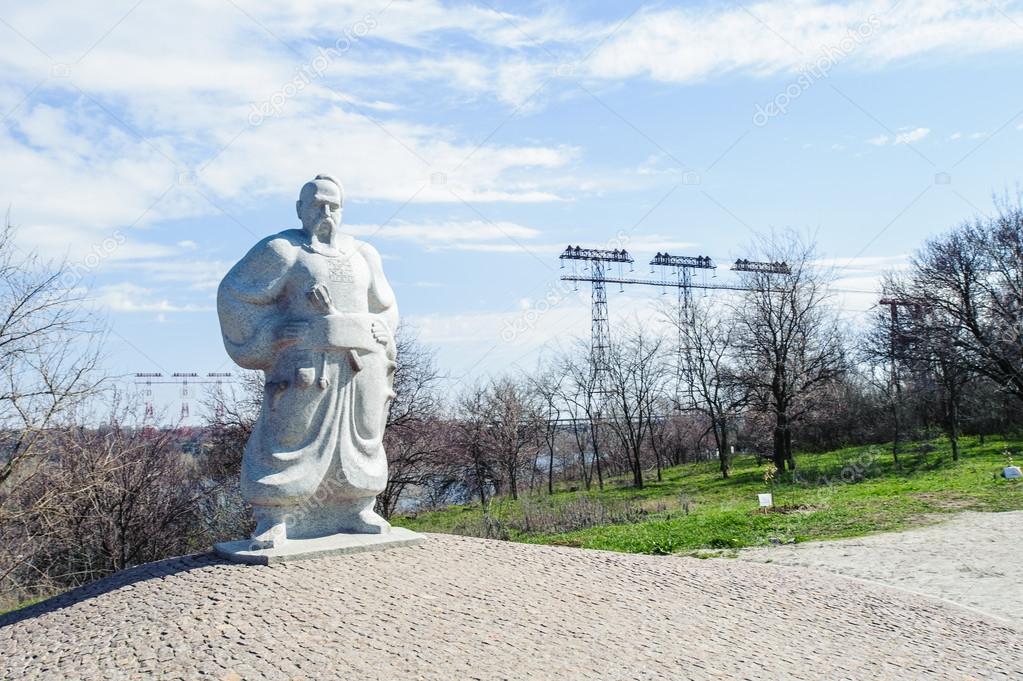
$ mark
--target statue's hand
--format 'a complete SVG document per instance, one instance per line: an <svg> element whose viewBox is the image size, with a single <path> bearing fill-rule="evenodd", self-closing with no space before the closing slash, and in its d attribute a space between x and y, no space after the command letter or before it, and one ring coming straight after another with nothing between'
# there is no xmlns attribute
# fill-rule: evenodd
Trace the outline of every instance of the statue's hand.
<svg viewBox="0 0 1023 681"><path fill-rule="evenodd" d="M308 334L309 328L308 322L302 321L295 321L286 323L277 328L275 336L276 340L275 345L279 348L289 347L299 342Z"/></svg>
<svg viewBox="0 0 1023 681"><path fill-rule="evenodd" d="M371 326L371 330L374 340L382 345L386 346L389 342L391 337L389 330L384 324L378 321L374 321Z"/></svg>
<svg viewBox="0 0 1023 681"><path fill-rule="evenodd" d="M315 284L307 293L307 297L313 307L318 312L325 315L331 314L337 312L335 311L329 291L323 284Z"/></svg>

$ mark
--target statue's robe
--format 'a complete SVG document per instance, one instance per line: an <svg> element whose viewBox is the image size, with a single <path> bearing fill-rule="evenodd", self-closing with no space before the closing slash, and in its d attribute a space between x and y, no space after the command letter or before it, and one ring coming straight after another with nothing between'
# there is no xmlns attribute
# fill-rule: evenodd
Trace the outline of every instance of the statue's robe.
<svg viewBox="0 0 1023 681"><path fill-rule="evenodd" d="M263 370L266 380L261 413L244 451L241 481L243 497L255 506L296 506L315 498L317 503L376 496L387 483L387 465L382 440L392 390L395 353L393 335L398 318L393 294L383 275L379 255L368 245L346 237L340 245L341 255L325 255L312 249L303 230L288 230L261 241L227 273L218 290L218 309L225 346L230 357L243 368ZM308 293L317 283L326 286L337 314L326 314L311 302ZM296 323L307 326L299 341L289 345L279 339L282 326ZM390 339L386 345L375 340L371 329L374 321L382 323Z"/></svg>

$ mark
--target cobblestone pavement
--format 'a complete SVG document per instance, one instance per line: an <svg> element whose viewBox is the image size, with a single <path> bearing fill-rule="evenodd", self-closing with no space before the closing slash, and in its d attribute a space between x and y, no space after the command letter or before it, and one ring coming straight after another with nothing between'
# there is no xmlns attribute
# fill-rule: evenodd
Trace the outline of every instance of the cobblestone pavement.
<svg viewBox="0 0 1023 681"><path fill-rule="evenodd" d="M202 554L137 567L35 606L0 617L0 679L51 679L205 678L232 679L814 679L1017 679L1023 677L1023 632L986 616L926 597L804 569L754 563L633 555L435 535L422 546L268 566L236 565Z"/></svg>
<svg viewBox="0 0 1023 681"><path fill-rule="evenodd" d="M834 541L806 543L740 550L739 559L811 568L879 582L946 599L993 614L1023 627L1023 551L1019 539L1020 528L1023 524L1023 511L994 513L967 512L941 517L941 523L903 532L887 533Z"/></svg>

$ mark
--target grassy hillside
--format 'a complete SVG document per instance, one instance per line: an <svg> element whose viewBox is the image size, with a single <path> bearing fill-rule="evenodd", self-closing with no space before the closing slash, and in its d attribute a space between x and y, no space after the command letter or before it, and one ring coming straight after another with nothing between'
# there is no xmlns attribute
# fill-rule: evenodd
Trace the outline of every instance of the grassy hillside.
<svg viewBox="0 0 1023 681"><path fill-rule="evenodd" d="M854 447L822 454L797 455L798 479L763 481L768 462L758 467L752 457L737 458L731 478L721 480L714 463L687 464L664 470L663 482L652 481L643 489L633 489L625 479L612 479L603 492L567 489L513 501L504 498L494 502L486 515L477 503L392 520L394 524L421 531L468 534L530 542L644 553L666 554L679 552L700 555L749 546L838 538L899 529L933 520L939 514L965 510L1000 511L1023 509L1023 482L1003 480L998 474L1007 461L1003 452L1010 449L1023 464L1023 441L967 438L961 442L961 461L952 463L948 443L941 440L914 446L900 455L900 467L894 466L889 446ZM776 506L769 514L758 511L757 492L773 491Z"/></svg>

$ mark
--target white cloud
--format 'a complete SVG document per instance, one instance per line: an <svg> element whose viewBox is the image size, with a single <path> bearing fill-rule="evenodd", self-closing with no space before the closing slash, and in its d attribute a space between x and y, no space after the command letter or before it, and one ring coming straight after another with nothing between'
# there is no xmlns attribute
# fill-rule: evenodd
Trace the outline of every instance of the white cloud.
<svg viewBox="0 0 1023 681"><path fill-rule="evenodd" d="M881 273L886 271L907 269L909 260L909 256L905 254L899 254L890 256L861 256L850 258L837 257L831 258L821 258L814 261L815 266L826 268L835 268L843 277L853 273Z"/></svg>
<svg viewBox="0 0 1023 681"><path fill-rule="evenodd" d="M882 134L867 140L868 143L875 146L883 146L887 144L890 140L889 136Z"/></svg>
<svg viewBox="0 0 1023 681"><path fill-rule="evenodd" d="M420 223L416 224L399 221L381 227L373 225L346 225L345 230L354 235L374 239L403 240L436 245L450 245L460 242L473 242L518 239L531 240L540 234L540 230L505 221L486 222L479 219L465 222L450 221L433 223Z"/></svg>
<svg viewBox="0 0 1023 681"><path fill-rule="evenodd" d="M781 73L794 73L821 58L830 62L848 60L863 68L876 68L897 61L928 54L964 54L1023 48L1023 35L1017 25L1023 22L1023 11L982 2L955 3L919 0L896 3L878 0L863 0L840 4L803 0L796 3L768 0L738 7L643 9L599 48L588 66L591 78L622 79L640 75L667 82L694 82L734 71L758 77ZM850 32L859 37L850 42Z"/></svg>
<svg viewBox="0 0 1023 681"><path fill-rule="evenodd" d="M649 176L654 175L677 175L683 172L680 167L663 153L656 153L648 156L636 169L636 174Z"/></svg>
<svg viewBox="0 0 1023 681"><path fill-rule="evenodd" d="M5 112L22 103L0 127L0 202L11 205L16 220L27 227L25 243L53 254L84 252L115 229L132 225L131 250L155 249L145 228L161 220L217 214L212 204L247 207L269 196L291 199L312 168L334 172L345 181L351 199L447 203L476 202L544 202L565 199L543 181L549 176L568 191L578 150L567 146L521 145L471 140L443 124L416 123L390 95L407 96L410 81L437 81L429 90L448 98L453 90L477 94L494 92L500 50L517 50L523 40L507 31L509 18L486 8L450 8L435 2L393 2L384 13L363 3L333 1L283 6L252 1L244 8L290 44L283 45L230 4L186 0L174 6L144 2L126 16L131 5L76 9L45 2L8 9L3 19L68 67L68 78L52 77L52 64L27 42L12 35L0 57ZM301 69L289 46L314 59L318 47L333 45L347 34L352 40L323 73L280 102L279 116L266 116L259 126L249 125L253 105L285 92ZM558 40L574 35L554 12L519 22L524 29ZM434 41L448 44L451 30L487 40L483 56L474 48L434 50ZM364 41L353 33L368 14L378 13ZM80 60L84 52L123 17L123 21ZM523 85L511 70L505 90ZM387 49L387 44L405 46L419 54ZM59 185L61 201L45 199ZM438 171L446 177L442 184L430 181ZM519 56L526 71L531 61Z"/></svg>
<svg viewBox="0 0 1023 681"><path fill-rule="evenodd" d="M930 129L922 127L918 127L914 129L906 129L897 133L894 140L894 145L909 144L921 140L930 133Z"/></svg>
<svg viewBox="0 0 1023 681"><path fill-rule="evenodd" d="M93 291L90 297L92 301L114 312L155 312L162 313L185 312L209 312L213 310L213 306L202 306L190 304L175 304L155 293L150 289L139 286L131 282L102 286Z"/></svg>
<svg viewBox="0 0 1023 681"><path fill-rule="evenodd" d="M197 291L211 292L215 289L233 263L227 261L202 259L194 257L164 257L157 259L142 259L137 261L113 263L110 269L115 273L131 272L145 275L150 282L169 285L175 290L185 288Z"/></svg>
<svg viewBox="0 0 1023 681"><path fill-rule="evenodd" d="M962 133L958 132L956 132L952 134L948 137L949 142L950 141L954 141L959 139L962 137Z"/></svg>

